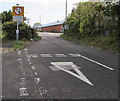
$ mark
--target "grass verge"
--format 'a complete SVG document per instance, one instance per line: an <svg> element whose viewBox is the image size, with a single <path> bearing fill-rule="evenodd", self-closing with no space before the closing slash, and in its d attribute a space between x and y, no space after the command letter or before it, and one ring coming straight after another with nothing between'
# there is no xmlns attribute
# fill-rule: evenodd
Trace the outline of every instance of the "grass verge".
<svg viewBox="0 0 120 101"><path fill-rule="evenodd" d="M13 44L13 48L14 50L18 50L24 48L28 43L28 41L15 41Z"/></svg>
<svg viewBox="0 0 120 101"><path fill-rule="evenodd" d="M67 40L80 44L89 45L98 47L102 49L103 50L110 50L114 52L120 52L120 47L119 46L120 40L119 39L112 36L111 35L105 36L90 37L83 38L79 40L76 39L71 36L68 36L64 34L60 36L62 38L66 40Z"/></svg>

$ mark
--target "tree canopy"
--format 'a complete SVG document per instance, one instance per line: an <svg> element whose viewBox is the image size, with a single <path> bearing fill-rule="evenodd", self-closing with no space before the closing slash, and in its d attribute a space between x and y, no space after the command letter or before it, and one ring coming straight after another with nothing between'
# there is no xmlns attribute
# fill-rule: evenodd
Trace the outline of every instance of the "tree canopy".
<svg viewBox="0 0 120 101"><path fill-rule="evenodd" d="M3 11L1 14L0 12L0 15L2 19L2 23L10 21L12 21L12 14L11 10L7 11Z"/></svg>
<svg viewBox="0 0 120 101"><path fill-rule="evenodd" d="M76 9L75 8L73 9L71 14L68 17L65 23L65 24L69 26L69 28L65 30L65 34L71 35L73 36L77 36L78 39L82 38L80 37L92 36L96 36L101 34L105 34L107 30L108 31L110 32L108 33L112 33L117 30L117 32L120 24L120 12L119 14L120 10L120 2L115 3L109 2L111 3L106 3L104 6L102 3L96 2L80 2L79 4L78 2Z"/></svg>

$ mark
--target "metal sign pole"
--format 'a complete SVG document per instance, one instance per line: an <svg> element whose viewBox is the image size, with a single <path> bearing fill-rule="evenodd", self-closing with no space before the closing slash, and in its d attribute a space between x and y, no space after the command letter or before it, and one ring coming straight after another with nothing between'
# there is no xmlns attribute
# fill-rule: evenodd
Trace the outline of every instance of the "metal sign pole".
<svg viewBox="0 0 120 101"><path fill-rule="evenodd" d="M19 34L18 36L19 32L18 27L18 23L17 21L17 27L16 34L16 38L17 42L18 40Z"/></svg>

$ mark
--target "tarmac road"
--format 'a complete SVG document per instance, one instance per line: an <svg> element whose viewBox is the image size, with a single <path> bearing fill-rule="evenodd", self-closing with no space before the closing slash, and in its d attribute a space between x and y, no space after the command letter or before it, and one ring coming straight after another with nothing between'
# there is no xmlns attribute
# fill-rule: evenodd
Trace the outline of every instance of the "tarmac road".
<svg viewBox="0 0 120 101"><path fill-rule="evenodd" d="M5 99L118 99L118 54L110 53L112 52L103 51L95 47L80 45L64 40L59 38L60 33L51 33L43 32L38 34L42 37L41 41L33 42L23 49L15 52L11 52L3 54L2 71L3 75L2 76L2 98Z"/></svg>

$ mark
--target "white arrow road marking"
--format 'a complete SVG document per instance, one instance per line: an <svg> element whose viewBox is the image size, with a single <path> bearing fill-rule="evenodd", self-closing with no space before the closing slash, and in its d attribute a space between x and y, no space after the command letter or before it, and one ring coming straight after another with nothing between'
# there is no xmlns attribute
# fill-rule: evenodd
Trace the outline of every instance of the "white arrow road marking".
<svg viewBox="0 0 120 101"><path fill-rule="evenodd" d="M54 67L56 66L49 66L50 69L54 71L59 71L61 69ZM73 67L69 65L62 67L67 70L69 70L73 69ZM81 68L77 66L78 69L82 69Z"/></svg>
<svg viewBox="0 0 120 101"><path fill-rule="evenodd" d="M88 58L82 55L78 54L68 54L72 57L80 57L92 62L101 66L110 70L114 70L114 69L110 67L96 61Z"/></svg>
<svg viewBox="0 0 120 101"><path fill-rule="evenodd" d="M93 85L84 75L77 67L79 66L77 66L72 62L49 62L53 65L57 68L58 68L63 71L70 74L79 79L87 83L88 84L92 85L93 87ZM62 66L67 66L68 65L72 66L74 70L78 73L78 75L70 71L65 69L66 68L62 68Z"/></svg>

